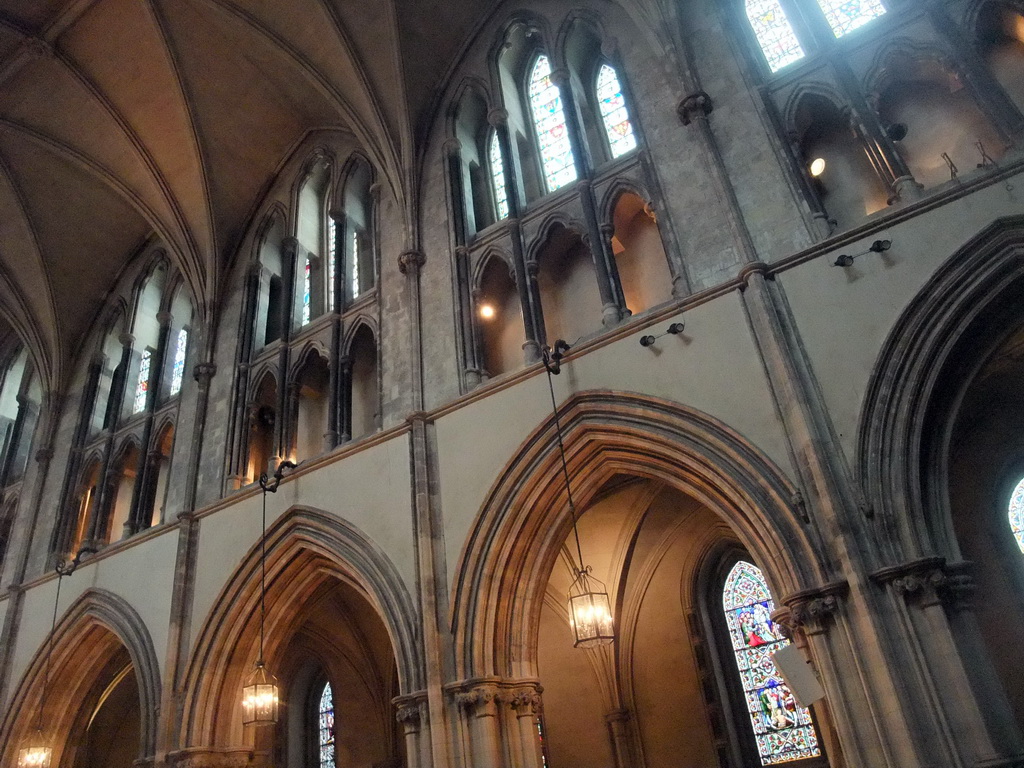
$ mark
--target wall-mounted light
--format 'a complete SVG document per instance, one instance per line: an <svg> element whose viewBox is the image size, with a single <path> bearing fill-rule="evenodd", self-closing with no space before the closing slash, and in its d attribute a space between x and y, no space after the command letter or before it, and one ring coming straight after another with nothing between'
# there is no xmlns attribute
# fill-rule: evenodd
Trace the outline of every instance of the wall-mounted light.
<svg viewBox="0 0 1024 768"><path fill-rule="evenodd" d="M871 253L881 253L889 250L892 244L891 240L882 240L880 239L873 242L866 251L856 254L840 254L832 265L842 267L848 267L852 266L856 258Z"/></svg>
<svg viewBox="0 0 1024 768"><path fill-rule="evenodd" d="M826 163L825 159L821 157L816 157L810 164L808 169L811 176L818 179L826 170Z"/></svg>
<svg viewBox="0 0 1024 768"><path fill-rule="evenodd" d="M889 125L885 130L887 135L892 141L897 142L901 141L908 135L908 128L905 123L897 122Z"/></svg>
<svg viewBox="0 0 1024 768"><path fill-rule="evenodd" d="M492 320L496 315L496 311L493 305L488 303L480 304L479 311L480 317L485 320Z"/></svg>

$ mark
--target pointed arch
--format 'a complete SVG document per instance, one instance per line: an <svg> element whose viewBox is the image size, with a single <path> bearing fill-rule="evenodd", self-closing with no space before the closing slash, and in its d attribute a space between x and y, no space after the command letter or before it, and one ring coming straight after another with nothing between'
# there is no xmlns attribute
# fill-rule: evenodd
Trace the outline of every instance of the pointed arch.
<svg viewBox="0 0 1024 768"><path fill-rule="evenodd" d="M370 314L361 312L350 322L342 342L342 356L351 355L352 351L352 346L358 333L364 329L372 335L375 341L379 338L379 329L375 318Z"/></svg>
<svg viewBox="0 0 1024 768"><path fill-rule="evenodd" d="M772 461L731 428L702 412L658 398L618 392L592 391L574 395L559 408L564 443L577 506L583 509L612 476L622 474L652 478L687 493L721 515L766 569L777 594L785 595L829 581L828 565L823 563L811 532L802 527L795 505L796 487ZM536 677L536 645L541 599L550 571L571 526L553 426L550 417L531 434L494 483L475 521L455 569L451 618L456 647L462 650L455 662L460 679L492 675L519 677Z"/></svg>
<svg viewBox="0 0 1024 768"><path fill-rule="evenodd" d="M265 647L268 660L286 646L301 618L299 609L305 600L325 583L333 580L351 586L373 607L387 630L395 656L401 692L406 694L423 688L423 661L418 640L418 619L414 603L395 565L380 547L355 526L332 513L316 509L294 507L273 523L266 532L266 567L268 620ZM249 669L258 640L258 622L251 620L259 611L261 567L260 546L257 541L225 585L200 630L184 677L181 745L225 747L241 745L243 731L236 693Z"/></svg>
<svg viewBox="0 0 1024 768"><path fill-rule="evenodd" d="M46 719L54 733L66 737L78 714L78 708L95 682L95 675L120 652L126 650L137 680L141 725L138 758L152 757L155 752L161 688L160 669L149 630L134 608L123 598L109 591L90 587L64 612L53 633L47 700L45 710ZM45 639L32 658L10 700L10 705L0 724L0 743L7 746L0 754L0 761L5 765L17 764L16 752L23 739L34 729L47 665L47 643ZM58 739L51 764L59 766L65 743Z"/></svg>

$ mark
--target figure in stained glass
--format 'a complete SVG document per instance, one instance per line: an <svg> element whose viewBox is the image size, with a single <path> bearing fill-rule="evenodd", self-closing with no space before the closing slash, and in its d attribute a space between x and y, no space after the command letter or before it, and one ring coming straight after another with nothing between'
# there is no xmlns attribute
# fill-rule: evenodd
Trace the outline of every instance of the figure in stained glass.
<svg viewBox="0 0 1024 768"><path fill-rule="evenodd" d="M334 311L335 307L335 287L336 271L337 249L337 223L329 218L327 227L328 235L328 297L329 311Z"/></svg>
<svg viewBox="0 0 1024 768"><path fill-rule="evenodd" d="M732 569L726 579L723 591L723 608L762 766L773 765L814 757L821 754L810 710L798 706L794 696L779 674L772 660L772 654L789 644L771 619L774 603L767 585L759 569L751 563L740 561Z"/></svg>
<svg viewBox="0 0 1024 768"><path fill-rule="evenodd" d="M143 351L141 358L137 382L133 404L133 414L139 413L145 408L149 382L151 361L152 355L151 350L147 349Z"/></svg>
<svg viewBox="0 0 1024 768"><path fill-rule="evenodd" d="M596 90L602 119L610 147L612 158L616 158L636 148L637 144L620 83L615 70L605 63L600 69L597 77Z"/></svg>
<svg viewBox="0 0 1024 768"><path fill-rule="evenodd" d="M880 0L818 0L820 6L837 38L857 28L886 13L886 9Z"/></svg>
<svg viewBox="0 0 1024 768"><path fill-rule="evenodd" d="M489 146L489 159L491 170L491 177L497 216L498 220L508 218L509 210L504 169L498 135L496 131L492 131Z"/></svg>
<svg viewBox="0 0 1024 768"><path fill-rule="evenodd" d="M552 81L550 61L547 56L542 55L537 58L530 78L529 95L534 124L540 148L541 160L548 191L554 191L576 180L577 176L572 149L559 87Z"/></svg>
<svg viewBox="0 0 1024 768"><path fill-rule="evenodd" d="M309 323L311 319L311 263L308 257L305 261L304 274L303 294L302 317L302 324L303 326Z"/></svg>
<svg viewBox="0 0 1024 768"><path fill-rule="evenodd" d="M1022 478L1015 488L1011 496L1009 507L1009 520L1012 532L1021 551L1024 552L1024 478Z"/></svg>
<svg viewBox="0 0 1024 768"><path fill-rule="evenodd" d="M746 0L746 13L760 47L772 73L804 57L805 53L781 5L779 0Z"/></svg>
<svg viewBox="0 0 1024 768"><path fill-rule="evenodd" d="M359 272L360 246L359 233L353 228L351 239L351 293L353 298L360 296L360 276Z"/></svg>

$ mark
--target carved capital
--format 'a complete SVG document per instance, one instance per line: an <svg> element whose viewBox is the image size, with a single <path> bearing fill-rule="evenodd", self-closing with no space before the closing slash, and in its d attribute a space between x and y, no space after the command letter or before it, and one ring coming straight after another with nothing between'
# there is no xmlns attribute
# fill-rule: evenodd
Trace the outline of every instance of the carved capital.
<svg viewBox="0 0 1024 768"><path fill-rule="evenodd" d="M428 719L427 706L427 699L424 693L411 694L413 695L396 697L392 700L395 710L396 721L405 728L407 733L418 731L422 723Z"/></svg>
<svg viewBox="0 0 1024 768"><path fill-rule="evenodd" d="M789 610L790 617L785 620L785 627L791 633L796 629L800 629L807 635L815 635L827 632L842 606L842 602L849 590L849 584L844 581L831 583L821 587L798 592L785 598L782 602Z"/></svg>
<svg viewBox="0 0 1024 768"><path fill-rule="evenodd" d="M710 96L704 91L698 91L688 95L681 101L677 107L677 113L683 125L687 126L691 124L695 118L701 118L710 114L713 110L714 105Z"/></svg>
<svg viewBox="0 0 1024 768"><path fill-rule="evenodd" d="M477 717L497 717L497 705L501 699L498 686L493 683L482 683L456 692L454 698L459 707L463 709L470 715Z"/></svg>
<svg viewBox="0 0 1024 768"><path fill-rule="evenodd" d="M193 375L195 379L202 386L208 386L212 378L216 372L216 365L211 362L197 363L193 370Z"/></svg>
<svg viewBox="0 0 1024 768"><path fill-rule="evenodd" d="M567 68L563 67L557 67L551 71L550 80L561 89L561 88L569 83L569 72Z"/></svg>
<svg viewBox="0 0 1024 768"><path fill-rule="evenodd" d="M487 121L490 126L497 128L506 125L508 121L509 115L508 111L503 108L493 108L487 112Z"/></svg>
<svg viewBox="0 0 1024 768"><path fill-rule="evenodd" d="M45 447L36 451L34 455L35 461L38 463L43 463L52 460L54 453L52 447Z"/></svg>
<svg viewBox="0 0 1024 768"><path fill-rule="evenodd" d="M425 264L425 257L423 253L417 250L407 250L400 255L399 260L399 268L402 274L413 275L418 275L420 268Z"/></svg>
<svg viewBox="0 0 1024 768"><path fill-rule="evenodd" d="M536 716L541 712L543 687L537 683L529 685L510 689L506 692L506 700L518 717Z"/></svg>
<svg viewBox="0 0 1024 768"><path fill-rule="evenodd" d="M168 327L172 323L173 317L171 313L166 311L162 311L157 314L156 318L158 322L161 327Z"/></svg>
<svg viewBox="0 0 1024 768"><path fill-rule="evenodd" d="M877 583L890 588L909 603L924 607L940 604L961 611L969 606L975 589L974 581L971 574L972 564L966 561L948 565L943 557L932 557L907 562L902 564L881 569L871 574L871 579Z"/></svg>

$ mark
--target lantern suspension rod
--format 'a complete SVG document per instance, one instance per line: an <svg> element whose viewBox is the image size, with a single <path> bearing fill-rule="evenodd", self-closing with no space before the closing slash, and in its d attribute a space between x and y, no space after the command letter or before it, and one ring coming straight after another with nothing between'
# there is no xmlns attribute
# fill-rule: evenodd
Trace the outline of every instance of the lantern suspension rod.
<svg viewBox="0 0 1024 768"><path fill-rule="evenodd" d="M85 546L80 549L70 561L60 560L55 568L58 578L51 624L51 631L47 640L47 647L44 668L44 677L37 717L37 731L41 733L43 724L43 716L51 667L53 643L57 617L62 580L66 576L70 576L79 566L84 555L93 554L98 550L90 546Z"/></svg>
<svg viewBox="0 0 1024 768"><path fill-rule="evenodd" d="M583 558L577 523L577 513L572 494L570 481L557 404L553 387L553 376L561 373L561 361L564 355L571 347L563 340L555 340L554 347L544 347L542 357L547 374L556 432L557 441L566 489L574 536L579 562L579 572L583 573L586 569Z"/></svg>
<svg viewBox="0 0 1024 768"><path fill-rule="evenodd" d="M272 478L265 472L259 477L259 484L262 490L262 518L261 541L261 584L260 607L260 639L257 666L264 666L265 611L266 575L266 536L267 492L276 493L282 480L286 469L295 469L297 465L287 460L280 463Z"/></svg>

